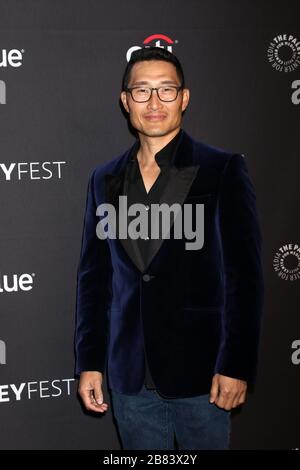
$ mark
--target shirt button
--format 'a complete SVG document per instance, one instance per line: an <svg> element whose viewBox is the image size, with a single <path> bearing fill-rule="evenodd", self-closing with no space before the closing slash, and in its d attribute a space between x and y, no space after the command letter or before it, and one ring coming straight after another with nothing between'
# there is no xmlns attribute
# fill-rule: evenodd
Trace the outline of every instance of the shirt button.
<svg viewBox="0 0 300 470"><path fill-rule="evenodd" d="M149 274L144 274L143 276L143 280L146 282L150 281L151 277Z"/></svg>
<svg viewBox="0 0 300 470"><path fill-rule="evenodd" d="M148 212L149 208L149 205L145 205L145 208Z"/></svg>
<svg viewBox="0 0 300 470"><path fill-rule="evenodd" d="M147 237L144 237L145 240L149 240L149 236L145 236Z"/></svg>

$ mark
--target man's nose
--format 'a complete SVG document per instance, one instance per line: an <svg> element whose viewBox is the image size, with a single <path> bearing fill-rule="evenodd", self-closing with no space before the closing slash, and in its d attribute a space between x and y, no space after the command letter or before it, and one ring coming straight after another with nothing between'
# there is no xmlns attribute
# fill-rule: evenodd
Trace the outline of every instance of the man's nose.
<svg viewBox="0 0 300 470"><path fill-rule="evenodd" d="M158 96L157 90L152 90L152 94L150 99L148 103L149 107L151 107L153 109L159 108L162 104Z"/></svg>

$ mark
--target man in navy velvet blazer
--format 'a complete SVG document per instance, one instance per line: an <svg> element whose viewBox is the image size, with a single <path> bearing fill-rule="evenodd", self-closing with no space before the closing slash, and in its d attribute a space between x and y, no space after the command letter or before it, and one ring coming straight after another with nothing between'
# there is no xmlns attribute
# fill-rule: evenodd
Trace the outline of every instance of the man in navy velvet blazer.
<svg viewBox="0 0 300 470"><path fill-rule="evenodd" d="M87 409L103 413L109 408L103 399L102 383L106 371L113 402L113 409L119 426L124 448L172 448L175 433L179 448L200 449L228 448L230 410L245 402L247 385L255 382L263 298L263 278L261 262L261 238L254 190L243 155L224 151L197 141L181 128L182 114L189 104L190 92L185 86L182 68L177 58L165 49L149 47L133 53L124 73L121 101L139 138L134 145L120 156L95 168L90 177L78 274L76 339L76 373L80 376L79 393ZM171 157L169 177L160 198L160 204L190 205L195 216L197 206L204 208L203 243L198 249L187 249L187 237L175 238L172 224L169 238L150 239L148 263L144 263L134 237L104 237L99 208L105 204L115 207L118 215L125 210L118 207L130 161L135 154L139 167L140 177L148 193L156 183L161 173L155 156L177 136L176 147ZM145 354L155 386L154 390L145 389Z"/></svg>

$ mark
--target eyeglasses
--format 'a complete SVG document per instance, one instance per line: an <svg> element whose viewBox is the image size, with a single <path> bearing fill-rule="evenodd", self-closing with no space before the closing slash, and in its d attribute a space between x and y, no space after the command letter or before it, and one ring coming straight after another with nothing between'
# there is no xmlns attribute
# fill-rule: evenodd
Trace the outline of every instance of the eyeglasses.
<svg viewBox="0 0 300 470"><path fill-rule="evenodd" d="M126 91L130 93L133 100L140 103L149 101L151 98L153 90L156 90L158 96L161 101L166 102L170 102L176 100L179 92L183 88L181 84L181 86L162 86L157 88L145 87L135 87L127 88Z"/></svg>

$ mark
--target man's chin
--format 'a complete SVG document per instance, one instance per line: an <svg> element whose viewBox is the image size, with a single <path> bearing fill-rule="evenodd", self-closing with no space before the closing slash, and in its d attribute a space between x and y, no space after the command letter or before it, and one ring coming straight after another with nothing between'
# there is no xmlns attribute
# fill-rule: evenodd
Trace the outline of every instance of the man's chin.
<svg viewBox="0 0 300 470"><path fill-rule="evenodd" d="M168 132L164 131L156 130L158 131L149 131L144 132L145 135L149 137L157 137L164 136L168 134Z"/></svg>
<svg viewBox="0 0 300 470"><path fill-rule="evenodd" d="M146 136L151 137L161 137L169 134L174 129L158 128L147 129L144 128L140 130L138 128L138 131Z"/></svg>

